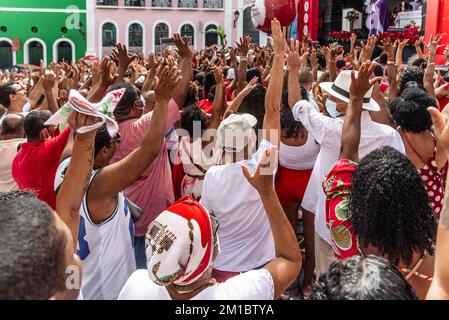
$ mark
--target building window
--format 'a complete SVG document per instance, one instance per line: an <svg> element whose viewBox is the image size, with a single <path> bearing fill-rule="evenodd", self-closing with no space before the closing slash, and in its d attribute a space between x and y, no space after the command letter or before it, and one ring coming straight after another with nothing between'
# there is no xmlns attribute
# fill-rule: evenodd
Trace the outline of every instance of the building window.
<svg viewBox="0 0 449 320"><path fill-rule="evenodd" d="M204 8L211 9L222 9L223 7L223 1L221 0L204 0Z"/></svg>
<svg viewBox="0 0 449 320"><path fill-rule="evenodd" d="M178 7L181 8L197 8L197 0L179 0L178 3Z"/></svg>
<svg viewBox="0 0 449 320"><path fill-rule="evenodd" d="M167 24L163 23L158 23L160 24L157 24L154 32L155 46L155 52L158 53L162 51L163 47L163 46L161 42L162 39L167 39L169 36L169 28Z"/></svg>
<svg viewBox="0 0 449 320"><path fill-rule="evenodd" d="M108 55L112 53L112 49L116 46L117 42L117 31L116 26L112 23L108 22L103 25L102 30L102 46L103 56Z"/></svg>
<svg viewBox="0 0 449 320"><path fill-rule="evenodd" d="M28 45L29 59L29 64L38 66L39 65L40 65L41 60L44 59L43 45L38 41L33 41Z"/></svg>
<svg viewBox="0 0 449 320"><path fill-rule="evenodd" d="M125 0L125 6L132 7L145 7L145 0Z"/></svg>
<svg viewBox="0 0 449 320"><path fill-rule="evenodd" d="M70 63L73 61L72 50L72 46L69 42L65 41L62 41L58 43L57 48L57 60L58 62L62 62L64 60Z"/></svg>
<svg viewBox="0 0 449 320"><path fill-rule="evenodd" d="M8 68L13 66L13 54L12 45L7 41L0 41L0 68Z"/></svg>
<svg viewBox="0 0 449 320"><path fill-rule="evenodd" d="M254 43L259 44L260 42L260 34L259 30L255 27L252 21L251 14L251 7L248 7L244 10L243 15L243 35L245 35L250 36L252 40Z"/></svg>
<svg viewBox="0 0 449 320"><path fill-rule="evenodd" d="M118 0L97 0L97 6L118 6Z"/></svg>
<svg viewBox="0 0 449 320"><path fill-rule="evenodd" d="M185 24L181 27L180 32L181 37L188 37L190 46L194 46L195 37L195 33L194 28L191 24Z"/></svg>
<svg viewBox="0 0 449 320"><path fill-rule="evenodd" d="M206 47L208 47L218 43L218 34L214 32L207 32L214 29L217 30L218 27L216 25L212 24L211 24L207 26L205 30L206 31L205 36L205 43Z"/></svg>
<svg viewBox="0 0 449 320"><path fill-rule="evenodd" d="M169 7L173 6L171 4L171 0L152 0L152 6L155 7Z"/></svg>
<svg viewBox="0 0 449 320"><path fill-rule="evenodd" d="M137 53L143 53L143 27L138 23L134 23L129 26L128 35L128 45L130 52Z"/></svg>

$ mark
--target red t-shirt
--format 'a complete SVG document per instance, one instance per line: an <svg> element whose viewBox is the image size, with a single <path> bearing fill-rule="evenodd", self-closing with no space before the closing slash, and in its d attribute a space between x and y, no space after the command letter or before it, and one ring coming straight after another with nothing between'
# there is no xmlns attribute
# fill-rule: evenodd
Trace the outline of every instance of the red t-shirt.
<svg viewBox="0 0 449 320"><path fill-rule="evenodd" d="M17 183L19 188L23 190L30 190L36 193L38 199L45 202L55 210L56 204L56 194L54 190L54 181L56 172L60 162L60 158L65 147L70 134L70 128L66 128L60 135L43 142L31 142L23 143L12 164L12 176Z"/></svg>
<svg viewBox="0 0 449 320"><path fill-rule="evenodd" d="M204 100L199 101L198 106L199 108L208 114L212 114L213 112L213 102L212 102L207 99L202 99Z"/></svg>

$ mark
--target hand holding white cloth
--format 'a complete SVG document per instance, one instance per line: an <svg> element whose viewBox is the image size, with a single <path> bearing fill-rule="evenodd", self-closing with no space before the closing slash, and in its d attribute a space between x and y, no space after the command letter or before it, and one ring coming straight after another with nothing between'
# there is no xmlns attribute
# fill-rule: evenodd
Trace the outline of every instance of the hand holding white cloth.
<svg viewBox="0 0 449 320"><path fill-rule="evenodd" d="M110 136L115 136L118 131L118 123L111 117L115 108L123 96L126 90L125 88L109 92L100 103L91 103L76 90L71 90L69 96L69 101L45 123L46 126L53 125L60 125L61 130L62 129L68 126L67 120L70 113L74 110L80 113L100 118L101 121L92 125L79 128L77 132L81 134L97 129L106 124L107 129Z"/></svg>

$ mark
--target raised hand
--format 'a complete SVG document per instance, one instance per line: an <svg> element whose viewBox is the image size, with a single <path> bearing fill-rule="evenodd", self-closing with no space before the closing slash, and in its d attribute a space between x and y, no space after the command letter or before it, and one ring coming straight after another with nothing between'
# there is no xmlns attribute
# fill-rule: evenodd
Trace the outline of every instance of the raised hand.
<svg viewBox="0 0 449 320"><path fill-rule="evenodd" d="M374 70L377 65L370 62L372 61L368 61L363 63L359 69L358 75L354 70L351 75L352 80L351 85L349 91L350 96L353 97L363 99L366 94L376 82L382 79L382 77L377 77L370 80L370 77Z"/></svg>
<svg viewBox="0 0 449 320"><path fill-rule="evenodd" d="M92 81L92 87L95 87L99 85L101 80L100 68L101 64L100 62L94 62L92 65L91 69Z"/></svg>
<svg viewBox="0 0 449 320"><path fill-rule="evenodd" d="M345 49L341 46L338 46L336 47L332 45L330 47L330 56L331 60L335 60L337 56L343 54L344 50Z"/></svg>
<svg viewBox="0 0 449 320"><path fill-rule="evenodd" d="M405 48L408 43L409 43L410 39L404 39L406 40L402 41L397 40L398 48L402 50Z"/></svg>
<svg viewBox="0 0 449 320"><path fill-rule="evenodd" d="M173 36L173 41L174 41L177 48L178 55L182 58L192 58L194 54L194 52L190 46L189 47L189 42L187 37L182 38L179 34L175 33Z"/></svg>
<svg viewBox="0 0 449 320"><path fill-rule="evenodd" d="M247 36L244 36L240 38L240 44L238 41L236 44L241 56L247 56L249 51L249 47L251 42L251 37Z"/></svg>
<svg viewBox="0 0 449 320"><path fill-rule="evenodd" d="M434 36L433 33L430 38L429 44L427 45L427 49L430 57L431 55L433 58L436 54L438 49L445 45L441 45L440 47L439 43L441 40L442 39L442 35L438 35Z"/></svg>
<svg viewBox="0 0 449 320"><path fill-rule="evenodd" d="M251 79L251 80L243 90L244 91L251 92L258 84L259 77L255 76L255 77Z"/></svg>
<svg viewBox="0 0 449 320"><path fill-rule="evenodd" d="M350 37L350 42L353 44L355 44L357 39L357 35L354 33L352 33Z"/></svg>
<svg viewBox="0 0 449 320"><path fill-rule="evenodd" d="M128 53L127 47L124 45L118 42L117 47L117 53L118 67L122 69L122 70L127 69L130 64L138 57L136 54L130 55Z"/></svg>
<svg viewBox="0 0 449 320"><path fill-rule="evenodd" d="M95 137L97 129L82 134L78 133L77 130L82 127L89 126L101 121L101 119L97 117L91 116L77 112L78 111L72 111L67 120L69 125L73 132L77 132L77 138L78 139L90 139L93 137Z"/></svg>
<svg viewBox="0 0 449 320"><path fill-rule="evenodd" d="M249 183L257 190L260 195L269 193L273 191L273 175L277 166L278 154L276 146L268 149L264 153L255 173L252 176L246 166L242 166L242 170L243 174Z"/></svg>
<svg viewBox="0 0 449 320"><path fill-rule="evenodd" d="M271 26L273 38L273 49L275 53L280 54L285 54L287 47L285 38L286 34L286 28L281 26L280 22L275 18L271 21Z"/></svg>
<svg viewBox="0 0 449 320"><path fill-rule="evenodd" d="M46 73L43 77L43 87L45 91L50 91L54 88L56 80L55 74L52 72L48 72L50 73Z"/></svg>
<svg viewBox="0 0 449 320"><path fill-rule="evenodd" d="M175 66L171 67L167 66L160 66L156 73L154 89L157 101L163 101L168 102L173 96L174 90L177 85L181 79L181 71Z"/></svg>
<svg viewBox="0 0 449 320"><path fill-rule="evenodd" d="M224 87L224 80L223 73L221 68L217 66L217 67L214 68L214 74L216 82L216 85L223 85Z"/></svg>
<svg viewBox="0 0 449 320"><path fill-rule="evenodd" d="M114 62L112 61L107 57L104 57L102 61L100 67L99 73L100 77L100 85L106 88L107 88L113 84L114 84L118 77L118 75L113 72L113 68Z"/></svg>
<svg viewBox="0 0 449 320"><path fill-rule="evenodd" d="M287 52L287 65L289 69L290 70L294 70L298 71L301 68L302 64L302 60L300 56L300 44L299 40L290 39L290 45L286 48Z"/></svg>
<svg viewBox="0 0 449 320"><path fill-rule="evenodd" d="M385 38L387 39L382 40L382 44L384 44L379 46L379 47L384 50L388 57L388 60L393 61L395 56L395 50L397 43L397 42L393 44L390 38Z"/></svg>

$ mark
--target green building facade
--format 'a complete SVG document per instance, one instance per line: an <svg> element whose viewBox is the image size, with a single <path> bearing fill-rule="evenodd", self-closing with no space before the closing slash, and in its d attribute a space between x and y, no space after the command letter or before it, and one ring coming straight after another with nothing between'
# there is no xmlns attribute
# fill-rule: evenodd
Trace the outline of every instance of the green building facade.
<svg viewBox="0 0 449 320"><path fill-rule="evenodd" d="M7 68L15 65L26 64L39 65L41 58L46 64L63 59L69 61L76 61L85 55L87 42L86 27L86 0L0 0L0 68Z"/></svg>

